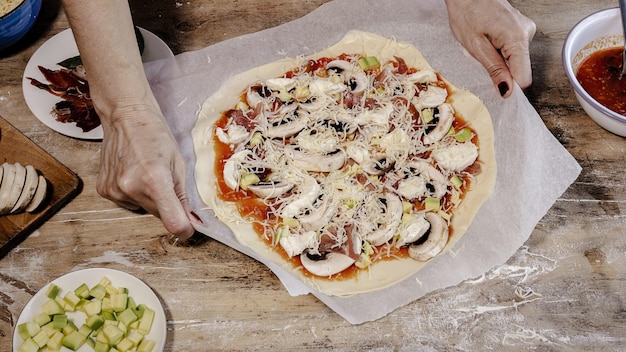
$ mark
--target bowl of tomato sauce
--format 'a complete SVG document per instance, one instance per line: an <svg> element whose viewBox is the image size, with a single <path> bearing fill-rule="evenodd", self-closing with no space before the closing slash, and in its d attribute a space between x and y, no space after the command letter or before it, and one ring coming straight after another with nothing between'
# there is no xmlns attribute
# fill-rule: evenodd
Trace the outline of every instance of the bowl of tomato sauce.
<svg viewBox="0 0 626 352"><path fill-rule="evenodd" d="M598 125L615 134L626 137L626 75L622 76L622 58L624 47L624 38L619 8L608 8L594 13L579 21L570 31L565 40L562 52L562 59L566 75L582 108Z"/></svg>

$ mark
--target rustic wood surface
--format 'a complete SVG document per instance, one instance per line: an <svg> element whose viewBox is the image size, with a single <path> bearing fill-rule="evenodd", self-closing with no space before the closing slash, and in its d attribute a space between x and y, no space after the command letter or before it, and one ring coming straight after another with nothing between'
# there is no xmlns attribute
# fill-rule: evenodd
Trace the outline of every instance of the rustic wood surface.
<svg viewBox="0 0 626 352"><path fill-rule="evenodd" d="M265 266L213 240L196 247L176 246L155 217L125 211L98 196L95 189L101 143L64 137L43 125L30 112L21 93L22 74L29 58L44 41L69 26L58 0L46 0L36 26L21 43L0 55L0 115L79 176L84 184L82 192L0 261L0 351L10 351L14 324L29 299L50 280L76 269L99 266L122 270L141 278L157 292L165 307L168 331L166 351L254 350L417 351L451 350L616 351L626 347L626 222L621 210L626 200L625 139L606 132L589 119L576 101L561 66L561 47L568 30L584 16L602 8L617 6L617 1L555 0L511 1L516 8L536 21L538 29L531 48L535 82L526 94L552 133L583 166L581 175L537 225L527 242L511 259L480 277L430 294L374 322L353 326L312 296L291 297ZM327 1L323 0L298 0L136 1L131 1L136 23L158 35L177 53L203 48L222 40L268 28L301 17Z"/></svg>

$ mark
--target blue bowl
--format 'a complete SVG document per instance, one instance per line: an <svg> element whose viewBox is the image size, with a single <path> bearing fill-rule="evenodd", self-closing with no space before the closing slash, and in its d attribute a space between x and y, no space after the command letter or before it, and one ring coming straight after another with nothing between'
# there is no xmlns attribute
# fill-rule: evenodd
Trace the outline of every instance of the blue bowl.
<svg viewBox="0 0 626 352"><path fill-rule="evenodd" d="M33 26L38 16L42 4L42 0L25 0L14 9L0 18L0 51L12 45L24 36Z"/></svg>

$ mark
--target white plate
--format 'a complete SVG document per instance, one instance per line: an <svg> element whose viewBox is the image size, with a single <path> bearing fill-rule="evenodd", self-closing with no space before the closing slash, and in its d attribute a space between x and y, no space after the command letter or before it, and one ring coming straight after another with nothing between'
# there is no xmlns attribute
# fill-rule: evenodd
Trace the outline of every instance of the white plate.
<svg viewBox="0 0 626 352"><path fill-rule="evenodd" d="M51 38L38 48L29 61L25 69L22 86L25 99L28 106L32 112L42 123L56 131L67 136L82 139L95 140L102 139L103 133L101 125L86 133L73 123L58 122L51 113L53 106L60 101L60 98L32 85L27 77L35 78L43 83L47 83L37 66L42 66L52 70L61 68L57 63L79 54L71 29L66 29ZM142 28L139 28L144 38L145 48L142 56L143 62L148 62L172 57L173 53L163 41L154 34Z"/></svg>
<svg viewBox="0 0 626 352"><path fill-rule="evenodd" d="M166 339L166 320L164 311L161 303L155 294L147 285L137 278L127 273L117 270L102 268L92 268L73 272L62 276L51 282L62 288L61 296L70 291L72 291L83 283L87 284L91 288L96 284L104 277L110 279L112 285L116 287L126 287L129 291L129 295L138 304L144 304L155 311L155 315L152 327L150 333L145 337L156 343L154 352L163 351ZM22 339L17 332L17 327L21 324L32 320L33 316L42 312L42 306L48 299L45 294L49 284L47 284L33 296L22 311L14 329L13 338L13 351L16 352L22 343ZM67 317L71 318L78 327L82 325L85 319L85 315L78 312L69 312ZM77 352L94 351L89 345L85 344ZM60 351L72 351L64 347Z"/></svg>

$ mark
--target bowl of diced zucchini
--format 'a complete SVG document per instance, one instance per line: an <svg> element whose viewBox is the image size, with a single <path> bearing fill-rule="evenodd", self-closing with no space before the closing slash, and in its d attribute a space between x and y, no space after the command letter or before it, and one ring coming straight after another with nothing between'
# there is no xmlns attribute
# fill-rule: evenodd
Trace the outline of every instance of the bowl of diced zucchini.
<svg viewBox="0 0 626 352"><path fill-rule="evenodd" d="M121 271L104 268L90 268L69 273L54 280L42 288L27 304L20 315L13 334L13 352L35 352L43 350L61 351L130 352L161 352L164 347L166 335L166 319L161 303L150 287L136 277Z"/></svg>

